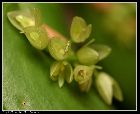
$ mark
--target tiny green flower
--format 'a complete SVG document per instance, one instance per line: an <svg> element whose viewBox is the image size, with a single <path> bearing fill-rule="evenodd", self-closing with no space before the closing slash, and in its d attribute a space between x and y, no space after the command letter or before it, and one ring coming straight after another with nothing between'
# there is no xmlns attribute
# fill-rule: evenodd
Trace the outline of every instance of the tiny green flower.
<svg viewBox="0 0 140 114"><path fill-rule="evenodd" d="M90 79L92 75L95 68L95 66L89 66L81 65L77 65L74 70L74 77L75 81L76 81L80 84L85 82Z"/></svg>
<svg viewBox="0 0 140 114"><path fill-rule="evenodd" d="M24 28L24 32L31 45L37 49L42 50L46 48L48 44L48 40L46 31L41 27L36 27L32 26L30 27Z"/></svg>
<svg viewBox="0 0 140 114"><path fill-rule="evenodd" d="M102 72L100 72L97 77L95 81L97 89L100 95L107 104L111 105L112 103L113 91L112 84L113 84L111 79L106 73Z"/></svg>
<svg viewBox="0 0 140 114"><path fill-rule="evenodd" d="M122 101L123 101L123 97L121 89L119 86L119 85L111 76L104 72L99 72L101 73L97 73L95 81L97 89L100 95L106 103L110 105L112 104L112 101L113 95L117 100Z"/></svg>
<svg viewBox="0 0 140 114"><path fill-rule="evenodd" d="M67 58L69 55L70 48L70 44L68 43L70 43L68 40L68 42L65 40L59 38L53 37L55 38L51 38L49 44L48 45L48 49L51 55L54 59L60 61L58 60L63 60Z"/></svg>
<svg viewBox="0 0 140 114"><path fill-rule="evenodd" d="M25 33L26 36L32 46L40 50L42 50L46 48L48 44L48 36L44 28L41 27L40 16L39 10L35 8L31 9L30 13L26 11L16 11L10 12L7 14L10 21L17 29L21 30L21 32Z"/></svg>
<svg viewBox="0 0 140 114"><path fill-rule="evenodd" d="M12 11L7 13L8 18L12 25L22 32L23 32L23 29L24 27L35 26L35 21L32 15L28 12L24 10L15 10L17 11Z"/></svg>
<svg viewBox="0 0 140 114"><path fill-rule="evenodd" d="M50 78L55 81L58 79L58 83L60 88L64 85L64 82L66 79L67 83L71 83L73 79L73 70L71 64L67 63L69 62L64 61L60 61L58 62L54 62L51 67L50 70Z"/></svg>
<svg viewBox="0 0 140 114"><path fill-rule="evenodd" d="M84 19L80 17L77 16L73 18L70 30L70 34L73 41L73 42L78 43L84 42L87 38L88 40L88 38L90 34L92 29L92 25L91 24L87 25Z"/></svg>
<svg viewBox="0 0 140 114"><path fill-rule="evenodd" d="M99 56L98 52L93 49L89 47L83 47L77 51L77 57L80 63L86 65L92 65L96 64L99 60Z"/></svg>

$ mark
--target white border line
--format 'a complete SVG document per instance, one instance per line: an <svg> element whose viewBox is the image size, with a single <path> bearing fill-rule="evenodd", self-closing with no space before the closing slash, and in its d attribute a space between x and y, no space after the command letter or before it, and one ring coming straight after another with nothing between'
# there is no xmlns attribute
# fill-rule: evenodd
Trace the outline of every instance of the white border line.
<svg viewBox="0 0 140 114"><path fill-rule="evenodd" d="M137 105L138 107L137 102L137 6L138 8L137 3L136 1L136 111L137 109Z"/></svg>
<svg viewBox="0 0 140 114"><path fill-rule="evenodd" d="M2 112L3 110L3 2L2 4Z"/></svg>
<svg viewBox="0 0 140 114"><path fill-rule="evenodd" d="M1 2L4 3L138 3L136 2Z"/></svg>
<svg viewBox="0 0 140 114"><path fill-rule="evenodd" d="M136 5L136 110L3 110L3 93L2 96L2 111L10 111L10 112L14 111L21 112L22 111L27 112L28 111L32 113L36 113L31 111L38 111L36 112L43 111L137 111L137 2L2 2L2 94L3 92L3 4L6 3L135 3Z"/></svg>

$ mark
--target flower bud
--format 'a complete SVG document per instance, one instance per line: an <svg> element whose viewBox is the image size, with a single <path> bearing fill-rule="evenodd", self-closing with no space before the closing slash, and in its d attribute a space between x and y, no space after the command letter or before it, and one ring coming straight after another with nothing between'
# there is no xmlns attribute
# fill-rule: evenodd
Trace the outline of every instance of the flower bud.
<svg viewBox="0 0 140 114"><path fill-rule="evenodd" d="M35 21L33 17L29 12L22 10L15 10L17 11L12 11L7 13L8 18L12 25L18 29L19 30L23 32L23 28L31 26L35 26Z"/></svg>
<svg viewBox="0 0 140 114"><path fill-rule="evenodd" d="M24 29L25 34L31 45L37 49L42 50L43 50L47 47L48 43L48 36L45 30L43 29L45 28L39 27L35 27L34 26L25 28Z"/></svg>
<svg viewBox="0 0 140 114"><path fill-rule="evenodd" d="M99 55L94 49L87 47L83 47L77 51L77 57L80 63L86 65L93 65L97 63L99 59Z"/></svg>
<svg viewBox="0 0 140 114"><path fill-rule="evenodd" d="M112 104L112 101L113 95L117 100L122 101L123 101L123 97L121 89L119 86L119 84L110 76L106 73L105 72L101 72L97 74L95 82L96 84L97 89L100 95L106 103L110 105Z"/></svg>
<svg viewBox="0 0 140 114"><path fill-rule="evenodd" d="M108 76L109 75L103 72L100 72L97 77L95 81L97 89L100 95L107 104L111 105L112 103L113 92L112 83L113 85L111 78Z"/></svg>
<svg viewBox="0 0 140 114"><path fill-rule="evenodd" d="M48 45L48 48L50 53L53 58L59 61L59 60L63 60L67 58L69 54L70 50L70 47L67 48L67 43L69 43L65 41L65 40L54 37L55 38L50 39L50 41Z"/></svg>
<svg viewBox="0 0 140 114"><path fill-rule="evenodd" d="M76 16L77 17L74 17L71 25L70 32L71 37L73 41L73 42L78 43L84 42L89 36L91 32L92 28L92 25L91 24L87 25L84 19L80 17Z"/></svg>
<svg viewBox="0 0 140 114"><path fill-rule="evenodd" d="M13 25L14 26L18 29L22 31L21 32L25 33L26 36L32 46L40 50L42 50L46 48L48 44L48 36L44 28L41 27L40 16L39 10L35 8L34 9L26 11L22 10L10 12L7 14L10 21Z"/></svg>

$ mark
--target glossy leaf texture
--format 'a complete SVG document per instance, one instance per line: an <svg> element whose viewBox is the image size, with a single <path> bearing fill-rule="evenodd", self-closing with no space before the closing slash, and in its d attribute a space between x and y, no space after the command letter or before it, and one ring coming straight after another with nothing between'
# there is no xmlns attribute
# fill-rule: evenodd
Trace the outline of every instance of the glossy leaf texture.
<svg viewBox="0 0 140 114"><path fill-rule="evenodd" d="M80 92L78 87L73 82L71 85L65 84L64 88L59 88L57 83L53 82L50 78L50 66L54 61L50 55L38 50L31 46L29 42L23 34L20 34L18 30L12 26L7 17L7 12L20 9L19 5L15 3L4 3L3 6L3 108L6 110L63 110L92 110L96 109L97 110L114 109L113 106L106 105L98 95L93 87L86 95ZM25 7L31 6L40 8L44 18L43 19L47 24L51 26L61 33L67 34L64 22L65 22L65 18L63 12L61 4L47 4L44 3L40 4L20 4L20 6Z"/></svg>

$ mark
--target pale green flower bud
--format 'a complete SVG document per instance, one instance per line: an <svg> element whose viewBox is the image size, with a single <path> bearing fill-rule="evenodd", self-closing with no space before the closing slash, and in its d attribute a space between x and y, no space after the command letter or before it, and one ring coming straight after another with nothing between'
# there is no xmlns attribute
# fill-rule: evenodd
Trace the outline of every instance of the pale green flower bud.
<svg viewBox="0 0 140 114"><path fill-rule="evenodd" d="M34 26L30 27L24 28L24 31L27 38L32 46L40 50L43 50L47 47L48 43L48 36L45 30L43 29L45 28L39 27L35 27Z"/></svg>
<svg viewBox="0 0 140 114"><path fill-rule="evenodd" d="M12 11L7 13L8 18L12 25L18 29L19 30L23 32L23 28L25 28L31 26L35 26L35 21L33 17L29 12L22 10L15 10L17 11Z"/></svg>
<svg viewBox="0 0 140 114"><path fill-rule="evenodd" d="M98 52L93 49L89 47L83 47L77 51L77 57L80 63L86 65L92 65L96 64L99 60L99 56Z"/></svg>
<svg viewBox="0 0 140 114"><path fill-rule="evenodd" d="M92 29L92 25L91 24L87 25L84 19L80 17L76 16L77 17L74 17L71 25L70 32L71 37L73 41L73 42L78 43L84 42L87 38L88 40L88 38L90 34Z"/></svg>
<svg viewBox="0 0 140 114"><path fill-rule="evenodd" d="M97 77L95 81L97 89L100 95L107 104L111 105L112 103L113 92L112 83L113 85L111 78L108 76L109 75L103 72L100 72Z"/></svg>
<svg viewBox="0 0 140 114"><path fill-rule="evenodd" d="M35 8L32 9L27 11L22 10L16 11L8 12L8 18L13 25L14 26L18 29L21 30L22 33L25 33L26 36L32 46L40 50L42 50L46 48L48 44L48 36L44 28L41 27L41 23L40 20L41 22L40 18L41 19L39 10Z"/></svg>
<svg viewBox="0 0 140 114"><path fill-rule="evenodd" d="M63 60L67 58L69 55L70 49L70 45L69 47L67 46L69 42L68 42L65 40L59 38L55 38L55 37L51 39L50 40L50 41L48 45L48 48L50 53L53 58L59 61L59 60Z"/></svg>
<svg viewBox="0 0 140 114"><path fill-rule="evenodd" d="M113 95L117 100L122 101L123 101L123 97L122 92L120 88L118 83L110 76L106 73L105 72L101 72L97 74L95 82L96 84L97 89L100 95L106 103L110 105L112 104L112 101Z"/></svg>

